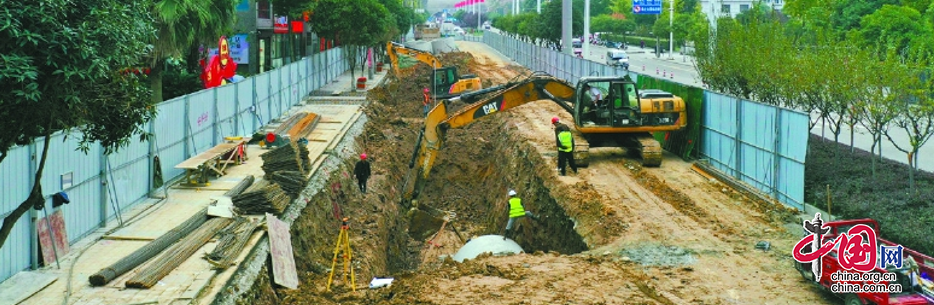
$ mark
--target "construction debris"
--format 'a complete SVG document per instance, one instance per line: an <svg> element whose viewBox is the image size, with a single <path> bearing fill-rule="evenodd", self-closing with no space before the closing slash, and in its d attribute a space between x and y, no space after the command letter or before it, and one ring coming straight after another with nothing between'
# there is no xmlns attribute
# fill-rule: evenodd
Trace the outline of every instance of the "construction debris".
<svg viewBox="0 0 934 305"><path fill-rule="evenodd" d="M207 212L206 209L197 213L187 220L156 239L111 265L102 269L89 277L89 281L92 286L101 286L105 285L117 277L145 262L157 255L174 243L187 236L205 223L207 219Z"/></svg>
<svg viewBox="0 0 934 305"><path fill-rule="evenodd" d="M278 171L273 173L272 172L270 179L281 187L293 200L298 197L301 192L306 186L308 181L305 179L305 175L303 173L295 171Z"/></svg>
<svg viewBox="0 0 934 305"><path fill-rule="evenodd" d="M266 178L268 179L271 173L278 171L296 171L305 173L303 165L304 162L299 155L301 150L298 144L291 140L287 145L283 145L269 151L261 156L264 162L262 168L266 174Z"/></svg>
<svg viewBox="0 0 934 305"><path fill-rule="evenodd" d="M225 269L234 265L234 261L244 248L255 230L264 224L258 218L237 217L235 222L220 232L217 247L210 253L205 256L206 260L212 264L215 269Z"/></svg>
<svg viewBox="0 0 934 305"><path fill-rule="evenodd" d="M288 194L277 184L264 180L247 189L244 193L231 198L236 209L239 214L254 215L262 215L268 212L276 215L280 215L292 200Z"/></svg>
<svg viewBox="0 0 934 305"><path fill-rule="evenodd" d="M126 282L126 287L131 288L150 288L180 265L205 244L215 235L231 223L232 219L220 217L216 217L208 220L196 230L174 245L162 253L149 264L143 268L134 276Z"/></svg>
<svg viewBox="0 0 934 305"><path fill-rule="evenodd" d="M249 175L238 183L238 184L223 195L231 197L241 194L245 190L252 185L255 179L253 175Z"/></svg>

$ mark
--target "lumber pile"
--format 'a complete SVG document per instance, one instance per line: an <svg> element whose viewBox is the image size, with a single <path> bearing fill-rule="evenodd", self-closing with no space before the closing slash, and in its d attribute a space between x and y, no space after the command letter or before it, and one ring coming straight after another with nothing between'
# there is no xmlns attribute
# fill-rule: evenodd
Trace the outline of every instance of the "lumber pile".
<svg viewBox="0 0 934 305"><path fill-rule="evenodd" d="M281 187L293 200L298 197L301 192L307 185L308 181L305 179L305 175L303 173L295 171L278 171L270 174L270 179Z"/></svg>
<svg viewBox="0 0 934 305"><path fill-rule="evenodd" d="M311 164L310 153L306 145L298 145L299 149L299 157L300 157L303 170L302 172L306 175L310 174L311 168Z"/></svg>
<svg viewBox="0 0 934 305"><path fill-rule="evenodd" d="M263 222L256 218L241 217L237 217L235 222L219 233L218 243L214 250L205 256L206 260L213 265L213 268L222 270L234 265L234 261L244 248L255 230L262 226Z"/></svg>
<svg viewBox="0 0 934 305"><path fill-rule="evenodd" d="M181 224L177 226L161 236L111 265L102 269L89 277L90 286L101 286L105 285L117 277L147 261L151 258L163 252L163 250L191 233L203 225L207 220L207 210L205 209L197 213Z"/></svg>
<svg viewBox="0 0 934 305"><path fill-rule="evenodd" d="M249 175L238 183L238 184L223 195L231 197L241 194L245 190L252 185L255 179L253 175Z"/></svg>
<svg viewBox="0 0 934 305"><path fill-rule="evenodd" d="M232 221L232 219L221 217L217 217L209 219L201 226L165 251L164 251L151 262L139 270L140 271L126 282L126 288L143 288L147 289L152 287L159 281L179 266L204 245L217 233L229 225Z"/></svg>
<svg viewBox="0 0 934 305"><path fill-rule="evenodd" d="M292 200L288 194L277 184L264 180L255 184L242 193L231 198L231 200L238 213L242 215L262 215L268 212L276 215L280 215Z"/></svg>
<svg viewBox="0 0 934 305"><path fill-rule="evenodd" d="M320 118L320 116L314 113L308 112L301 112L290 117L277 127L274 131L275 134L288 134L291 139L298 139L307 137L313 130L316 126Z"/></svg>
<svg viewBox="0 0 934 305"><path fill-rule="evenodd" d="M296 171L305 173L303 165L304 161L300 155L301 150L300 145L293 141L290 141L288 145L283 145L267 152L261 156L263 160L262 170L266 173L266 177L268 180L270 174L277 171Z"/></svg>

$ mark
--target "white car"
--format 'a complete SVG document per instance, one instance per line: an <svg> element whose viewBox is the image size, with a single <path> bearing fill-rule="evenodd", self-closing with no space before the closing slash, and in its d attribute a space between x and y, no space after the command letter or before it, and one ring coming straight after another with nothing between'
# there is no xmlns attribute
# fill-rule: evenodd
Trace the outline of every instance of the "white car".
<svg viewBox="0 0 934 305"><path fill-rule="evenodd" d="M608 50L605 58L606 60L606 64L610 66L619 66L625 69L629 70L629 58L628 54L624 51L617 49Z"/></svg>

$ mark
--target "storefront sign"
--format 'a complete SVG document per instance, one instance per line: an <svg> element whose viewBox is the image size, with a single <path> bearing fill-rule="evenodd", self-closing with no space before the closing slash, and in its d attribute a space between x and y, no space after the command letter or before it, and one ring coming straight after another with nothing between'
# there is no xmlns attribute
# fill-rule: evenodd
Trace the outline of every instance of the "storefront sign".
<svg viewBox="0 0 934 305"><path fill-rule="evenodd" d="M274 25L273 32L282 34L283 33L287 33L289 32L289 28L288 19L286 16L279 16L274 19Z"/></svg>

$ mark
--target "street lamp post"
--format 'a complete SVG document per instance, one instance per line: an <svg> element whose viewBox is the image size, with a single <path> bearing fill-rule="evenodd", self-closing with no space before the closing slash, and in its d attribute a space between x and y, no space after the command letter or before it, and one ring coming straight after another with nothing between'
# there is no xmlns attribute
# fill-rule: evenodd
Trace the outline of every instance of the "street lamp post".
<svg viewBox="0 0 934 305"><path fill-rule="evenodd" d="M583 57L589 55L589 44L590 26L589 28L590 22L590 0L584 0L584 14L583 27L584 35L582 38L582 51L581 56Z"/></svg>
<svg viewBox="0 0 934 305"><path fill-rule="evenodd" d="M673 59L673 29L674 7L674 0L671 0L670 8L670 23L669 27L670 37L670 44L669 59Z"/></svg>

